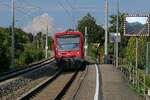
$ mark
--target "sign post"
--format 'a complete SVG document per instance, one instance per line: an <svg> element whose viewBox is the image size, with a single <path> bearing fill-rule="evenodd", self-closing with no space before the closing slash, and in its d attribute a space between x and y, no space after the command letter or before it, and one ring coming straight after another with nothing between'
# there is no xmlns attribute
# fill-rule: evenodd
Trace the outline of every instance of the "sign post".
<svg viewBox="0 0 150 100"><path fill-rule="evenodd" d="M109 40L111 43L114 43L114 66L115 65L119 65L115 63L118 63L118 54L115 53L119 50L115 48L116 47L116 43L122 42L121 41L121 37L120 33L110 33L109 37L110 35ZM116 67L117 70L117 66ZM115 58L116 58L116 59L115 60Z"/></svg>

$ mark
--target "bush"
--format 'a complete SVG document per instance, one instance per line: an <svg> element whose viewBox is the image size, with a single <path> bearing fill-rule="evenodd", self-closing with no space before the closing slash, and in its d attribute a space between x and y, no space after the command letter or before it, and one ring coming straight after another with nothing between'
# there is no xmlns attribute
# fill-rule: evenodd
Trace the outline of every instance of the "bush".
<svg viewBox="0 0 150 100"><path fill-rule="evenodd" d="M95 46L91 45L89 45L88 52L88 56L90 56L94 58L97 58L98 54L97 56L98 53L97 48Z"/></svg>
<svg viewBox="0 0 150 100"><path fill-rule="evenodd" d="M18 66L22 66L30 64L30 63L38 61L42 59L43 57L44 59L44 51L43 53L42 49L36 48L33 46L31 45L27 47L26 46L25 50L19 57L16 61L16 65Z"/></svg>

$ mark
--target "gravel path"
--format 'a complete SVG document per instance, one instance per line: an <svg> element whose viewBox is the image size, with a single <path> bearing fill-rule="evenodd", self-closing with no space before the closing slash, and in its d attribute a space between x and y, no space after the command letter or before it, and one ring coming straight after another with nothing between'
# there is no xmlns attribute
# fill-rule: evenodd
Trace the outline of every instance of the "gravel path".
<svg viewBox="0 0 150 100"><path fill-rule="evenodd" d="M101 65L100 67L102 82L102 88L103 96L103 100L144 100L130 88L129 87L128 83L123 79L123 77L119 71L118 73L112 65Z"/></svg>

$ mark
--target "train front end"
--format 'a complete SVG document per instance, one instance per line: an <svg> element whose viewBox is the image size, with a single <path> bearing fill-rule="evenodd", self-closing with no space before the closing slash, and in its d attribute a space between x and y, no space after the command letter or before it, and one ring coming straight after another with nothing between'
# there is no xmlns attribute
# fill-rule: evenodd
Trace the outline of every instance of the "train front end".
<svg viewBox="0 0 150 100"><path fill-rule="evenodd" d="M55 58L57 62L58 66L63 66L64 68L71 69L76 69L81 68L81 70L84 63L83 41L83 37L81 32L62 32L60 33L55 33L54 38L54 50Z"/></svg>

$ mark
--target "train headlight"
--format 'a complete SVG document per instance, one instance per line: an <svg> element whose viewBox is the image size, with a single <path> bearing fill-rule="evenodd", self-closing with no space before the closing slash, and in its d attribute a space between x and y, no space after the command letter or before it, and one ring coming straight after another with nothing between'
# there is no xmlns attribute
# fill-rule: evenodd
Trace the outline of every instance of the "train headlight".
<svg viewBox="0 0 150 100"><path fill-rule="evenodd" d="M59 57L61 54L59 51L58 53L57 53Z"/></svg>
<svg viewBox="0 0 150 100"><path fill-rule="evenodd" d="M77 54L79 55L80 53L78 50Z"/></svg>

